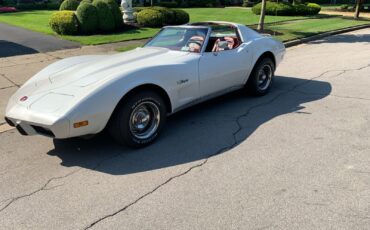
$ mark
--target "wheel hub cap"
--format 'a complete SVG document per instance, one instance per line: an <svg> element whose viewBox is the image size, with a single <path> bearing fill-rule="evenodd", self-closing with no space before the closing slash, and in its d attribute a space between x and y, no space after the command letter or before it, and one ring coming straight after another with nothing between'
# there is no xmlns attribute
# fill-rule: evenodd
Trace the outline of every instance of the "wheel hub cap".
<svg viewBox="0 0 370 230"><path fill-rule="evenodd" d="M130 118L130 124L129 124L132 135L139 139L146 139L150 137L157 131L160 121L160 111L158 107L155 103L151 102L144 102L136 106L136 107L132 112Z"/></svg>
<svg viewBox="0 0 370 230"><path fill-rule="evenodd" d="M273 73L272 69L270 65L264 65L259 72L258 81L258 88L261 90L266 90L269 86L270 85Z"/></svg>

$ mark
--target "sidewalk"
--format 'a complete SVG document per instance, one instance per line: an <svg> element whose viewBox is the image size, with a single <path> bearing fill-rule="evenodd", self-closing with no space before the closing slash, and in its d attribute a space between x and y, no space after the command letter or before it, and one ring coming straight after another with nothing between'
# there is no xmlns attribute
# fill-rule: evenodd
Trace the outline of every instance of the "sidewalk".
<svg viewBox="0 0 370 230"><path fill-rule="evenodd" d="M354 17L354 12L345 12L337 11L324 10L320 11L320 14L335 15L339 15L347 17ZM361 18L370 18L370 13L367 13L361 12L360 15Z"/></svg>

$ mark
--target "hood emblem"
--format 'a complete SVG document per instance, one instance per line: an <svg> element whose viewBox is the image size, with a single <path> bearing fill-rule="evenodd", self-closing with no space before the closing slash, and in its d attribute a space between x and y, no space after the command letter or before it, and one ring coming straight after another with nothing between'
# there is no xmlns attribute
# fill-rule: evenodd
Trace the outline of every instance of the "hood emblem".
<svg viewBox="0 0 370 230"><path fill-rule="evenodd" d="M20 98L20 101L23 102L27 100L29 98L26 96L24 96Z"/></svg>

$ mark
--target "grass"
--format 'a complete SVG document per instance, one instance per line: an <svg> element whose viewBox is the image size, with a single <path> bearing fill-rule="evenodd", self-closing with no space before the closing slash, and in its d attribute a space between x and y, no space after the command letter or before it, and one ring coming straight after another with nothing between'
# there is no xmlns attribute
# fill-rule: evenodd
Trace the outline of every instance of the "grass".
<svg viewBox="0 0 370 230"><path fill-rule="evenodd" d="M252 14L251 8L187 8L182 10L184 10L188 12L190 16L191 22L207 21L212 20L222 21L226 21L244 24L244 25L248 25L257 24L259 20L259 15ZM285 21L310 18L306 16L265 16L265 22L268 23Z"/></svg>
<svg viewBox="0 0 370 230"><path fill-rule="evenodd" d="M273 31L277 31L279 33L275 37L282 41L287 41L296 39L310 36L325 32L341 29L345 28L359 25L370 24L370 21L366 20L353 20L352 18L340 17L330 17L332 18L320 19L314 19L298 21L293 22L289 23L268 25L266 28Z"/></svg>
<svg viewBox="0 0 370 230"><path fill-rule="evenodd" d="M311 17L297 16L266 16L265 23L271 23L265 27L270 30L277 31L277 38L283 41L312 35L323 32L347 27L369 23L369 21L365 21L353 20L349 18L337 17L326 17L321 15ZM191 22L215 20L220 21L229 21L249 25L254 25L258 23L259 16L253 14L249 8L190 8L185 10L190 14ZM58 36L51 29L48 24L49 18L54 11L38 10L33 11L29 11L1 14L0 17L0 22L47 34ZM83 36L60 36L62 38L78 42L84 45L93 45L123 41L147 38L151 37L160 29L152 28L140 28L109 34Z"/></svg>

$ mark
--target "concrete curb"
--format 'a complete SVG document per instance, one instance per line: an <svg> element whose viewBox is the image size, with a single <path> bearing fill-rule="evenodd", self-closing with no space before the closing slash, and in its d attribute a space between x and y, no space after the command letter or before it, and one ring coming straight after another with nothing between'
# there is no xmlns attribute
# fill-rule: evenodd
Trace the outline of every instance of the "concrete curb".
<svg viewBox="0 0 370 230"><path fill-rule="evenodd" d="M370 24L367 24L363 25L345 28L343 29L326 32L308 37L300 39L284 42L284 44L286 48L294 46L305 43L323 38L329 36L353 31L368 28L370 28Z"/></svg>

